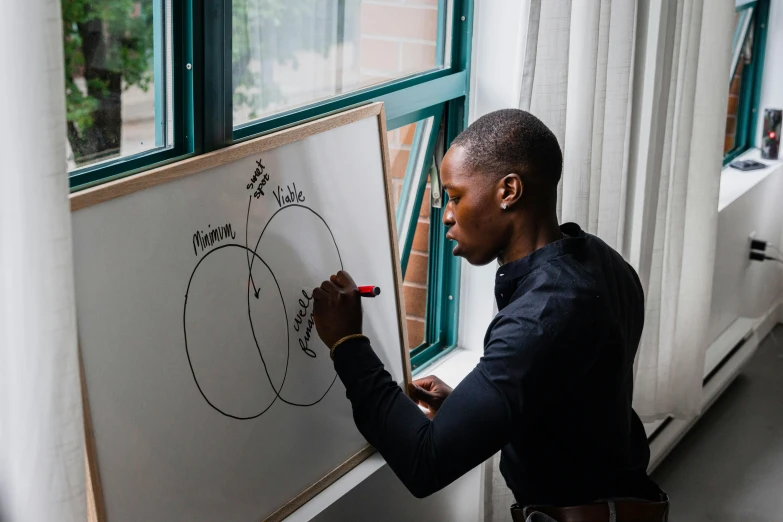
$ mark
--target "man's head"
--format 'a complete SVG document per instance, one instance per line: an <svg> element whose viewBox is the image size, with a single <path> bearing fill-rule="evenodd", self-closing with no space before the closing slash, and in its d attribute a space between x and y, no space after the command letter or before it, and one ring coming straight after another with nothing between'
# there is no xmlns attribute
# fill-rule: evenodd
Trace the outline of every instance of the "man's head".
<svg viewBox="0 0 783 522"><path fill-rule="evenodd" d="M450 228L447 237L457 242L453 254L465 257L471 264L484 265L497 258L509 245L521 228L537 226L537 221L551 220L555 215L557 188L562 169L562 155L556 137L538 118L523 110L507 109L490 113L478 119L453 141L441 164L441 180L449 198L442 222Z"/></svg>

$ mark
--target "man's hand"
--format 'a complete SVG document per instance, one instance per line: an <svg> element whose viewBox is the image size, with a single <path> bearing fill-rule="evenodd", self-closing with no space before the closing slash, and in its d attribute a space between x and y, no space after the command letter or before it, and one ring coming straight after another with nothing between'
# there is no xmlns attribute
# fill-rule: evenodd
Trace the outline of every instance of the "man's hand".
<svg viewBox="0 0 783 522"><path fill-rule="evenodd" d="M354 281L348 273L340 270L336 275L332 275L328 281L324 281L321 286L313 290L312 295L314 302L314 318L317 334L330 350L336 342L349 335L362 333L362 314L361 297Z"/></svg>
<svg viewBox="0 0 783 522"><path fill-rule="evenodd" d="M427 416L432 419L448 396L452 392L452 388L435 376L430 376L414 380L409 387L409 393L412 399L429 410Z"/></svg>

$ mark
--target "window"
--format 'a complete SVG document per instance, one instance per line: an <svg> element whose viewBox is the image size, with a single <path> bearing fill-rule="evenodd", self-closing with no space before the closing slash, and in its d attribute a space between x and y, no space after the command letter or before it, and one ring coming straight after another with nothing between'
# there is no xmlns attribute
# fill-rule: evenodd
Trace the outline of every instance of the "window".
<svg viewBox="0 0 783 522"><path fill-rule="evenodd" d="M419 1L396 5L365 0L299 0L295 2L284 0L233 0L232 87L234 107L233 120L235 125L382 82L443 66L443 57L437 50L446 33L438 35L439 22L446 16L446 11L438 8L438 2Z"/></svg>
<svg viewBox="0 0 783 522"><path fill-rule="evenodd" d="M446 244L442 215L445 194L439 199L437 168L447 145L465 126L473 0L298 0L205 0L196 3L179 0L61 0L64 23L70 185L76 190L206 152L364 103L383 101L385 105L402 266L412 368L419 369L457 344L459 264Z"/></svg>
<svg viewBox="0 0 783 522"><path fill-rule="evenodd" d="M67 128L67 158L69 171L109 159L131 156L145 151L167 148L173 142L171 106L167 99L168 74L171 57L166 46L166 34L170 34L170 4L159 0L62 0L65 65Z"/></svg>
<svg viewBox="0 0 783 522"><path fill-rule="evenodd" d="M728 163L736 157L752 147L755 141L756 127L766 35L766 26L769 10L769 0L737 0L737 9L732 47L732 59L729 74L730 88L724 146L724 164Z"/></svg>

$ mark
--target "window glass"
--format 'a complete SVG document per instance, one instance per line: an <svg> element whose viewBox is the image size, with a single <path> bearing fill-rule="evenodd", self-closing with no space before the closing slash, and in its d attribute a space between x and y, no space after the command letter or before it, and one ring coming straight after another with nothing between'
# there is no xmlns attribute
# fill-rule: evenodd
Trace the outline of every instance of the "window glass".
<svg viewBox="0 0 783 522"><path fill-rule="evenodd" d="M170 117L166 100L166 66L170 61L165 45L167 1L162 0L62 0L67 126L67 159L69 171L105 160L131 155L167 145L171 140Z"/></svg>
<svg viewBox="0 0 783 522"><path fill-rule="evenodd" d="M735 146L735 140L737 128L737 120L739 105L739 100L741 88L743 65L743 60L740 60L737 66L735 74L732 79L730 85L730 90L728 102L728 107L725 138L724 143L724 154L732 150Z"/></svg>
<svg viewBox="0 0 783 522"><path fill-rule="evenodd" d="M232 58L234 125L240 125L259 118L368 86L442 66L444 61L438 59L439 40L445 39L445 31L439 31L439 20L445 20L445 13L438 10L438 0L408 0L404 2L357 0L232 0L233 12Z"/></svg>
<svg viewBox="0 0 783 522"><path fill-rule="evenodd" d="M728 100L726 128L724 142L724 155L742 144L737 143L737 127L743 123L739 121L740 115L740 101L742 90L743 73L752 60L753 34L753 8L748 8L735 14L735 19L731 67L730 74L730 90Z"/></svg>
<svg viewBox="0 0 783 522"><path fill-rule="evenodd" d="M414 349L424 342L426 331L426 312L428 289L428 268L430 259L429 244L430 208L430 188L429 179L415 224L411 222L411 231L414 235L403 283L403 294L405 303L409 348ZM423 120L388 132L390 159L395 210L401 205L402 189L406 175L416 175L414 169L408 169L409 163L416 161L418 151L412 150L417 125L425 125ZM423 127L431 133L431 121ZM407 197L415 197L415 190L411 190ZM421 139L421 147L426 143L426 139Z"/></svg>

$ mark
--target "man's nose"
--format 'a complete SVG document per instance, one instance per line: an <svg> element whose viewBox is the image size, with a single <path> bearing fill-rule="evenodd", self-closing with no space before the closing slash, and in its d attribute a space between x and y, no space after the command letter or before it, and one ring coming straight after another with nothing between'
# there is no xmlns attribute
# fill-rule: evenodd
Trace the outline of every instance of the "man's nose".
<svg viewBox="0 0 783 522"><path fill-rule="evenodd" d="M443 216L442 221L445 226L450 227L455 224L454 214L452 209L452 205L450 201L447 202Z"/></svg>

